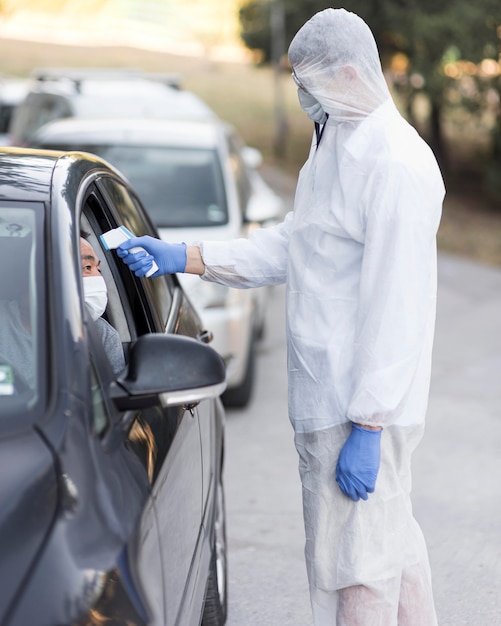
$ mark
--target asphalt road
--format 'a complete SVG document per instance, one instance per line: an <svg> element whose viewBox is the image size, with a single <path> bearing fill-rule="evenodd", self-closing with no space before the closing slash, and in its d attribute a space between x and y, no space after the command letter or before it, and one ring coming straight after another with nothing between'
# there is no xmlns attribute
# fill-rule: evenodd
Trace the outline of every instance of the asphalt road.
<svg viewBox="0 0 501 626"><path fill-rule="evenodd" d="M425 438L415 454L413 498L415 514L421 525L428 543L440 626L499 626L501 622L501 508L500 495L501 473L501 342L500 323L501 301L501 270L442 254L439 259L439 295L433 373ZM226 486L229 550L229 626L307 626L312 623L303 557L303 534L300 487L292 429L287 418L284 319L284 290L280 287L270 290L267 331L259 350L256 392L247 410L228 411L226 431Z"/></svg>
<svg viewBox="0 0 501 626"><path fill-rule="evenodd" d="M292 428L288 419L287 406L285 335L283 322L284 292L283 288L272 288L270 293L266 334L260 346L257 364L257 383L252 402L245 410L227 411L225 477L229 551L229 613L228 626L286 626L311 624L308 590L303 555L303 528L300 484Z"/></svg>

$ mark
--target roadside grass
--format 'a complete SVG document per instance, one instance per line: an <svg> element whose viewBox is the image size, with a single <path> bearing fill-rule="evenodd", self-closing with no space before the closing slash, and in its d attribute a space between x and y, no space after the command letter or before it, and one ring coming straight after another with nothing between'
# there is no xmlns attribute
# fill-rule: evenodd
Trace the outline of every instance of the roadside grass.
<svg viewBox="0 0 501 626"><path fill-rule="evenodd" d="M280 86L286 123L285 156L280 158L275 153L278 137L275 106L276 98L276 82L273 70L245 64L214 62L201 58L177 56L160 52L120 47L82 47L0 39L0 72L6 75L27 76L34 67L135 67L150 72L172 72L181 74L184 88L191 90L207 102L219 116L235 126L248 144L260 149L267 165L279 168L295 178L307 156L312 134L312 124L299 108L295 86L287 71L282 74ZM438 238L439 248L483 262L501 266L501 207L483 193L481 179L463 160L456 170L452 169L446 184L448 191ZM464 156L466 146L464 136L449 137L449 152L454 155L459 149ZM467 147L466 151L474 155L476 147Z"/></svg>
<svg viewBox="0 0 501 626"><path fill-rule="evenodd" d="M447 185L447 193L437 240L439 249L491 265L501 266L501 207L499 203L491 199L482 192L482 181L478 175L467 173L462 176L455 176L451 183Z"/></svg>

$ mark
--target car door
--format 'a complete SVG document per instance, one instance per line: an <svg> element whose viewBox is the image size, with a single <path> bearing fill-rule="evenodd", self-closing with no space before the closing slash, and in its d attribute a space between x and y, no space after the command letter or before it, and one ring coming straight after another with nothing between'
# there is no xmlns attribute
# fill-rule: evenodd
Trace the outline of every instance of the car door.
<svg viewBox="0 0 501 626"><path fill-rule="evenodd" d="M178 407L165 408L157 407L138 411L132 428L136 435L136 446L142 452L147 463L153 504L158 530L163 569L164 588L165 624L174 624L182 612L189 580L196 565L195 555L201 531L202 507L202 468L200 436L197 412ZM197 318L190 311L174 278L169 276L142 280L136 278L113 251L103 253L102 270L110 285L108 312L109 321L120 331L126 349L140 335L150 332L172 332L194 336L198 333ZM120 181L103 176L90 191L87 197L84 213L97 243L99 233L123 224L137 235L153 232L146 218L138 213L138 204Z"/></svg>
<svg viewBox="0 0 501 626"><path fill-rule="evenodd" d="M117 565L119 574L109 577L99 605L94 608L97 616L100 612L107 622L113 617L110 626L121 623L140 626L145 622L160 626L164 624L163 564L159 550L159 533L154 502L151 496L151 457L153 453L153 443L148 436L148 428L136 411L119 412L109 397L109 389L115 377L93 320L87 320L90 350L90 360L89 365L92 395L92 430L98 443L94 453L97 482L101 481L108 487L109 503L117 518L116 522L124 529L129 541ZM140 518L135 528L131 528L130 511L135 509L137 500L143 502ZM134 591L129 583L135 580Z"/></svg>

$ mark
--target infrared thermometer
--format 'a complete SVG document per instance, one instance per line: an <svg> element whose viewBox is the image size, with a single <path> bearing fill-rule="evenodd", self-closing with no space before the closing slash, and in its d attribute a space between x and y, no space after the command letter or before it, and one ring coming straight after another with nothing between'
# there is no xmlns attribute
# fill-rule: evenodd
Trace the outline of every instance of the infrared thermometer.
<svg viewBox="0 0 501 626"><path fill-rule="evenodd" d="M134 237L134 235L125 226L121 226L110 230L100 235L100 239L105 249L110 250L118 248L123 242ZM150 277L158 271L158 266L154 260L152 266L146 274L146 277ZM134 247L129 250L131 253L135 253L139 251L147 252L143 247Z"/></svg>

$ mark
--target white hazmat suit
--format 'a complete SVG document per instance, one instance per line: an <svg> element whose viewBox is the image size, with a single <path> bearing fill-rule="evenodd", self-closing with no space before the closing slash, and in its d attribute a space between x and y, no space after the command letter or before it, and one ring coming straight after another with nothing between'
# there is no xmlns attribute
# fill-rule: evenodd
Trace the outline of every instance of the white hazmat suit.
<svg viewBox="0 0 501 626"><path fill-rule="evenodd" d="M289 411L300 459L306 539L305 551L315 625L320 626L433 626L436 622L425 541L411 510L411 455L422 436L429 388L436 301L436 237L444 194L443 180L431 150L397 111L385 82L375 41L367 25L357 16L342 9L328 9L315 15L297 34L289 47L289 58L302 94L312 95L328 116L319 144L314 136L309 157L300 173L293 210L276 228L257 230L249 240L201 243L201 254L207 269L203 278L242 288L286 282L289 401ZM351 423L382 427L380 468L374 494L366 501L354 502L342 493L334 479L339 452L350 432Z"/></svg>
<svg viewBox="0 0 501 626"><path fill-rule="evenodd" d="M312 119L323 122L322 132L314 135L309 157L299 176L293 209L277 227L256 230L250 238L223 242L201 242L200 251L205 267L204 279L240 288L286 283L289 416L294 428L302 483L306 541L305 552L315 626L434 626L436 622L426 545L411 508L411 455L422 436L429 389L436 300L436 237L444 194L443 180L431 150L399 113L392 100L382 72L378 51L370 29L359 17L342 9L327 9L317 14L298 31L289 48L289 58L299 90L300 103ZM338 487L336 465L353 432L379 426L380 460L374 492L364 501L351 500Z"/></svg>

